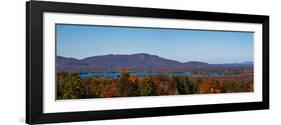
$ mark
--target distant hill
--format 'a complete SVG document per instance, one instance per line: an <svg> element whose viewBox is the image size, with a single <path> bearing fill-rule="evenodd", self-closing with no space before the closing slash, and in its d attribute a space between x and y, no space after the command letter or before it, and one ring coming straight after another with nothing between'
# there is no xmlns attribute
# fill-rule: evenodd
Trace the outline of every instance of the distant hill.
<svg viewBox="0 0 281 125"><path fill-rule="evenodd" d="M234 63L220 64L214 64L217 66L232 67L242 67L253 66L253 62L248 61L246 62L238 63Z"/></svg>
<svg viewBox="0 0 281 125"><path fill-rule="evenodd" d="M253 65L253 62L248 61L246 62L240 63L242 64L246 64Z"/></svg>
<svg viewBox="0 0 281 125"><path fill-rule="evenodd" d="M60 56L56 56L56 65L61 68L66 68L77 65L77 66L81 65L80 60L73 58L69 58Z"/></svg>
<svg viewBox="0 0 281 125"><path fill-rule="evenodd" d="M182 64L185 66L191 67L204 66L210 66L210 64L203 62L194 61L190 61Z"/></svg>
<svg viewBox="0 0 281 125"><path fill-rule="evenodd" d="M139 54L123 55L112 55L114 54L106 55L89 57L81 60L73 58L68 58L60 56L56 56L57 68L60 69L68 69L79 70L84 69L82 70L97 69L114 69L118 68L139 69L163 69L188 68L209 67L215 66L217 65L209 64L204 62L192 61L183 63L173 60L167 59L154 55L152 55L144 53L137 53ZM231 66L228 64L219 64L219 66Z"/></svg>

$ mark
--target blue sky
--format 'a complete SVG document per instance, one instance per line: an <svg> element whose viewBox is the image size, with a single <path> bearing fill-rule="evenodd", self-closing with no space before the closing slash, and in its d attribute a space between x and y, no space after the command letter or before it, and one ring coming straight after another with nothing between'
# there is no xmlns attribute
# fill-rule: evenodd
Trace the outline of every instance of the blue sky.
<svg viewBox="0 0 281 125"><path fill-rule="evenodd" d="M186 30L168 29L137 28L120 27L73 25L68 25L56 24L56 38L57 55L67 57L71 57L81 59L92 56L112 54L125 54L146 53L182 62L195 61L200 61L213 64L230 63L236 63L248 61L253 61L253 33L249 32L235 32L213 31Z"/></svg>

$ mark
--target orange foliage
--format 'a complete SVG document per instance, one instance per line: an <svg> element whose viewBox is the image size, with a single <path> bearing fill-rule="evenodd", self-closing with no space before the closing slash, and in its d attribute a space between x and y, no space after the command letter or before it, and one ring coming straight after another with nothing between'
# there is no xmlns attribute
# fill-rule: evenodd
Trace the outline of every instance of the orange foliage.
<svg viewBox="0 0 281 125"><path fill-rule="evenodd" d="M220 93L223 91L221 90L224 86L224 83L221 82L217 83L216 81L209 79L205 80L203 80L203 81L200 85L199 87L200 93Z"/></svg>
<svg viewBox="0 0 281 125"><path fill-rule="evenodd" d="M210 92L211 82L212 84L211 80L204 80L200 85L200 87L199 85L200 93L209 93Z"/></svg>
<svg viewBox="0 0 281 125"><path fill-rule="evenodd" d="M137 80L137 76L133 75L132 74L129 78L129 81L133 83L135 83Z"/></svg>
<svg viewBox="0 0 281 125"><path fill-rule="evenodd" d="M160 95L169 95L192 94L231 93L234 92L254 92L254 85L252 77L245 78L241 79L235 78L225 78L193 77L181 77L177 78L165 75L161 75L151 76L147 81L144 77L140 77L133 75L128 74L130 73L125 73L119 78L94 77L88 78L81 78L77 76L63 73L59 73L57 78L58 86L58 94L60 91L60 95L57 95L58 98L63 99L69 98L62 96L64 91L77 86L82 89L75 93L74 92L70 93L73 97L78 98L88 98L111 97L117 97L124 96L122 97L137 96ZM62 86L63 85L71 84L72 83L76 83L75 86L67 89ZM180 90L184 90L182 89L189 91L189 93L180 93Z"/></svg>

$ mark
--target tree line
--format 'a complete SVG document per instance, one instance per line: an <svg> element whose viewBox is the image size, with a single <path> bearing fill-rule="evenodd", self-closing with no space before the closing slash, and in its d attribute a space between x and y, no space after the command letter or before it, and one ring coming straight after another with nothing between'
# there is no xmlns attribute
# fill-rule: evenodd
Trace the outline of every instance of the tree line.
<svg viewBox="0 0 281 125"><path fill-rule="evenodd" d="M174 76L160 75L140 77L135 76L130 74L126 72L121 73L120 78L93 77L89 78L83 78L79 77L79 74L72 74L64 72L57 73L56 81L57 80L56 92L57 99L73 99L94 98L117 97L123 97L146 96L173 95L201 94L216 93L223 93L246 92L253 92L253 78L243 79L234 79L212 78L196 78L185 76Z"/></svg>

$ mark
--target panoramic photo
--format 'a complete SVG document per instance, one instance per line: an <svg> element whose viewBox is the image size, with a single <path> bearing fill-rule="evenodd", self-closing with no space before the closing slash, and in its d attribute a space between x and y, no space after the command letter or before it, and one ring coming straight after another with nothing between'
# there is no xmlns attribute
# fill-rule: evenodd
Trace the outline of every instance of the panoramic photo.
<svg viewBox="0 0 281 125"><path fill-rule="evenodd" d="M56 100L69 99L103 98L122 97L153 96L184 95L229 93L250 92L254 92L253 47L253 32L210 31L206 30L177 29L159 28L129 27L106 26L85 25L56 24Z"/></svg>

